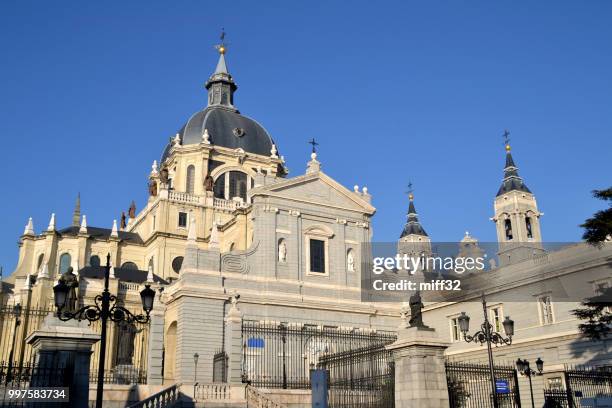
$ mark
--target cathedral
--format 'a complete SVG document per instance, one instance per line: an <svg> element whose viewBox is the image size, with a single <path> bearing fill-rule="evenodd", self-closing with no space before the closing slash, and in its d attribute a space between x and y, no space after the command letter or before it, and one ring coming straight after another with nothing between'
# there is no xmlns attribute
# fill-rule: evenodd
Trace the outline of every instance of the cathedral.
<svg viewBox="0 0 612 408"><path fill-rule="evenodd" d="M218 45L218 64L206 83L207 107L191 115L161 150L161 158L153 160L148 180L148 202L139 212L133 203L128 213L106 226L89 226L77 200L70 225L60 226L60 217L53 214L43 230L36 230L30 218L19 241L19 261L13 273L1 282L0 306L5 310L19 306L42 314L53 308L53 287L60 276L74 275L78 282L78 304L90 304L101 289L108 253L112 292L127 309L139 309L139 292L146 283L156 290L156 303L147 327L111 327L106 368L120 384L120 367L136 374L130 381L151 384L170 384L180 382L247 382L273 388L304 388L308 372L322 354L338 351L349 342L387 342L402 323L406 305L362 301L362 271L372 237L371 221L376 211L366 187L347 188L325 173L314 146L303 173L290 178L279 145L259 122L240 113L235 96L238 87L226 64L226 46ZM494 198L492 219L499 243L499 264L493 269L492 291L505 292L530 288L530 301L490 303L491 320L499 327L503 316L511 314L517 322L516 342L495 356L543 355L551 367L542 381L559 381L554 368L561 369L567 362L610 361L608 350L589 347L580 340L576 321L570 312L577 302L560 302L535 287L541 277L579 275L596 290L611 283L610 272L604 268L612 248L570 248L551 253L542 248L541 213L532 192L521 177L507 143L501 186ZM475 297L465 304L449 302L426 304L423 319L451 343L448 354L478 360L485 355L482 348L462 342L457 318L464 309L476 314L479 300ZM36 326L36 317L18 326L1 317L0 361L19 357L26 362L32 353L24 339ZM416 212L415 199L411 193L404 227L397 245L418 244L427 248L432 242ZM467 234L461 244L465 247L479 242Z"/></svg>

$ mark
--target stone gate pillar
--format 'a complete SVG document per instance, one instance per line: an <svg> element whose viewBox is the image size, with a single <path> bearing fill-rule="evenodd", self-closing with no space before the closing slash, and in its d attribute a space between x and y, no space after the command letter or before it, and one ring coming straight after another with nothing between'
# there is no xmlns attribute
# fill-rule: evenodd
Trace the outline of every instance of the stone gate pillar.
<svg viewBox="0 0 612 408"><path fill-rule="evenodd" d="M161 301L161 294L158 295L156 305L150 313L150 329L148 341L147 368L147 385L159 385L163 384L164 344L165 311L167 307Z"/></svg>
<svg viewBox="0 0 612 408"><path fill-rule="evenodd" d="M449 402L445 367L444 352L450 343L440 340L434 329L426 327L408 327L399 329L397 341L386 348L392 350L395 363L395 406L405 408L449 408Z"/></svg>
<svg viewBox="0 0 612 408"><path fill-rule="evenodd" d="M228 356L227 375L227 382L233 384L242 383L241 374L242 344L241 340L242 334L242 312L238 309L236 296L232 296L231 306L225 318L225 331L226 335L225 340L225 350Z"/></svg>
<svg viewBox="0 0 612 408"><path fill-rule="evenodd" d="M70 393L70 405L76 407L87 407L89 399L89 383L90 361L93 345L100 340L100 335L93 332L85 321L81 322L73 320L66 322L60 321L56 316L49 314L44 320L39 330L35 331L26 338L27 343L31 344L36 354L36 365L51 370L55 367L66 366L70 374L68 378L64 377L65 381L64 387L69 387ZM43 373L39 376L34 375L32 380L35 386L40 387L56 385L47 383L58 379L49 376L53 372Z"/></svg>

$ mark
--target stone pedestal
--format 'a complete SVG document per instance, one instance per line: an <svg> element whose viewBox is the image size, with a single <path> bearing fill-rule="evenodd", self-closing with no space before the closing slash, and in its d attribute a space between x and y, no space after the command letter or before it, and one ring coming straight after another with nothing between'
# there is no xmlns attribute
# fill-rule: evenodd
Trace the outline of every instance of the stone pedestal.
<svg viewBox="0 0 612 408"><path fill-rule="evenodd" d="M434 329L426 328L409 327L399 329L397 341L386 348L392 350L395 363L395 406L405 408L449 408L449 403L445 368L444 351L450 344L439 339Z"/></svg>
<svg viewBox="0 0 612 408"><path fill-rule="evenodd" d="M227 377L227 382L234 384L237 383L241 383L242 336L242 314L235 303L232 303L225 319L225 350L228 356Z"/></svg>
<svg viewBox="0 0 612 408"><path fill-rule="evenodd" d="M150 330L148 342L147 371L147 384L152 385L159 385L163 384L163 371L164 349L164 335L165 313L165 305L161 303L159 296L157 299L156 305L150 314Z"/></svg>
<svg viewBox="0 0 612 408"><path fill-rule="evenodd" d="M36 365L51 370L58 367L64 367L63 376L65 382L62 386L70 388L70 405L76 407L88 407L89 395L89 374L91 351L93 345L100 340L100 335L94 332L88 327L87 322L79 322L74 320L62 323L56 316L50 314L44 320L39 330L35 331L26 338L27 343L31 344L36 354ZM33 378L34 386L40 387L49 386L59 386L55 383L51 384L44 383L52 380L56 381L58 379L45 375L38 378Z"/></svg>

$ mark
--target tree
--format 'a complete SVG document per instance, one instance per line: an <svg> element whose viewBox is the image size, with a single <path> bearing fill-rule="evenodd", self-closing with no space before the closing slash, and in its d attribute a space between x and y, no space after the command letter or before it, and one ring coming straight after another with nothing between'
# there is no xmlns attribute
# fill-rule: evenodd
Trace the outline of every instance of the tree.
<svg viewBox="0 0 612 408"><path fill-rule="evenodd" d="M579 328L583 335L592 340L604 340L610 335L612 322L612 287L602 287L601 293L582 302L582 307L571 311L577 318L586 322L579 324ZM605 190L597 190L593 191L593 197L610 202L608 209L599 211L581 225L585 230L583 237L589 244L597 246L601 248L606 241L610 241L612 234L612 187Z"/></svg>
<svg viewBox="0 0 612 408"><path fill-rule="evenodd" d="M582 238L589 243L600 247L604 242L612 237L612 187L605 190L593 190L593 197L609 202L609 208L597 212L590 218L585 221L581 226L585 231Z"/></svg>

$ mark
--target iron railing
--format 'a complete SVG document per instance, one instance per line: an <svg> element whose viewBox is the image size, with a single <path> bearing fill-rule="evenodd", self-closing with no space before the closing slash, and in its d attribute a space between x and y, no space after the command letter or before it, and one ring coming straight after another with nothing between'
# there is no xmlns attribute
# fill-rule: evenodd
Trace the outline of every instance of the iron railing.
<svg viewBox="0 0 612 408"><path fill-rule="evenodd" d="M392 356L392 352L386 349L384 344L374 345L322 356L319 361L319 366L329 372L329 408L359 407L380 408L393 408L395 399L394 391L395 367Z"/></svg>
<svg viewBox="0 0 612 408"><path fill-rule="evenodd" d="M310 369L318 365L321 356L366 347L388 344L396 340L395 332L378 331L371 329L364 329L344 327L331 327L298 323L285 323L265 321L252 321L244 320L242 324L242 341L243 345L242 362L242 375L243 381L256 387L275 388L310 389Z"/></svg>
<svg viewBox="0 0 612 408"><path fill-rule="evenodd" d="M445 363L450 407L453 408L484 408L493 407L493 396L491 388L491 379L489 366L486 364L479 364L448 361ZM500 408L521 408L517 373L514 367L510 366L494 366L494 373L495 379L499 381L505 381L508 386L508 393L496 393L497 403Z"/></svg>
<svg viewBox="0 0 612 408"><path fill-rule="evenodd" d="M581 400L584 398L612 397L612 366L592 367L572 367L566 366L564 372L565 386L565 390L544 390L544 394L545 400L555 401L561 408L577 408L581 406Z"/></svg>
<svg viewBox="0 0 612 408"><path fill-rule="evenodd" d="M0 362L0 407L13 407L32 406L32 402L23 400L11 399L8 393L9 390L23 389L31 387L71 387L73 372L73 366L71 361L67 361L61 364L57 363L46 365L37 365L32 362L23 363L21 366L7 363L8 362ZM67 402L54 405L55 406L68 406Z"/></svg>
<svg viewBox="0 0 612 408"><path fill-rule="evenodd" d="M227 382L228 358L227 354L223 351L218 351L220 352L215 353L213 357L213 383L223 383Z"/></svg>

